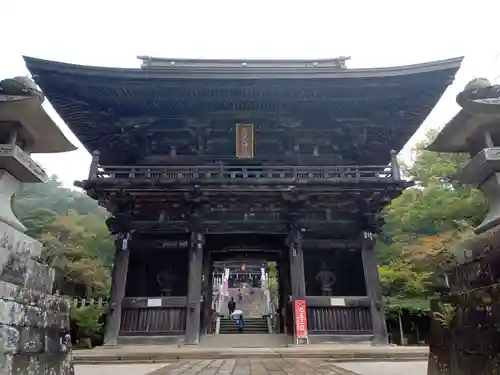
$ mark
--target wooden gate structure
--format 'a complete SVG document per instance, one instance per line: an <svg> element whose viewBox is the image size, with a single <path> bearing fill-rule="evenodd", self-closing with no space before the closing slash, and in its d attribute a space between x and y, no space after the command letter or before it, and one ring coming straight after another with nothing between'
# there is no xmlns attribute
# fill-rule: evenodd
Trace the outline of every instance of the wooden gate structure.
<svg viewBox="0 0 500 375"><path fill-rule="evenodd" d="M278 250L280 257L279 281L284 306L293 306L295 300L306 300L309 342L370 340L377 344L388 343L374 247L375 237L381 226L380 210L411 184L401 178L396 155L426 118L460 67L461 58L391 68L347 69L345 57L327 60L197 60L142 57L142 69L120 69L74 65L25 57L27 66L55 109L93 157L88 178L76 184L110 211L109 228L116 237L116 252L105 341L108 345L130 336L180 340L187 344L199 344L203 312L209 299L211 252L227 248L248 247ZM289 307L286 313L291 319L295 311ZM288 332L296 334L293 323Z"/></svg>

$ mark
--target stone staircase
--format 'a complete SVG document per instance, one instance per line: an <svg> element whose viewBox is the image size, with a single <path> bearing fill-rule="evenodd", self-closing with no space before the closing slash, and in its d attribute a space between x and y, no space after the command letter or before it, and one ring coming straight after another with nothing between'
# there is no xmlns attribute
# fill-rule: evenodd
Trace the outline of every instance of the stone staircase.
<svg viewBox="0 0 500 375"><path fill-rule="evenodd" d="M221 311L224 317L220 319L220 323L219 334L230 334L239 333L234 319L228 319L229 312L227 306L228 302L232 296L236 302L236 309L243 310L244 324L245 322L243 333L262 334L269 333L267 319L262 316L265 309L265 298L264 291L259 288L249 289L251 288L240 288L242 295L242 300L238 301L238 288L229 288L229 296L226 297L222 306Z"/></svg>
<svg viewBox="0 0 500 375"><path fill-rule="evenodd" d="M241 288L242 298L241 302L238 299L238 288L228 288L229 296L225 297L221 307L221 314L227 317L229 313L227 305L231 297L233 297L236 303L236 309L242 310L244 315L245 320L249 318L262 318L265 309L265 305L264 291L259 288L249 289L251 288Z"/></svg>
<svg viewBox="0 0 500 375"><path fill-rule="evenodd" d="M259 289L254 289L252 293L249 291L243 294L242 301L237 301L237 307L244 312L244 319L253 318L262 318L263 314L263 310L264 296L263 291Z"/></svg>

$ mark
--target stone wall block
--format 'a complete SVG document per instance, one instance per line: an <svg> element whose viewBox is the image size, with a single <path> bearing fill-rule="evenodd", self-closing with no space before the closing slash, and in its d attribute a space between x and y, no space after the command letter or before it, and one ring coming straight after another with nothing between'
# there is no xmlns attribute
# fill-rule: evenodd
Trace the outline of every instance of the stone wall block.
<svg viewBox="0 0 500 375"><path fill-rule="evenodd" d="M27 305L23 305L25 310L24 315L25 319L23 325L26 326L38 328L46 328L48 324L47 319L48 312L46 309L36 306Z"/></svg>
<svg viewBox="0 0 500 375"><path fill-rule="evenodd" d="M18 303L13 301L0 300L0 324L11 325L16 326L20 326L24 325L25 319L25 312L24 305Z"/></svg>
<svg viewBox="0 0 500 375"><path fill-rule="evenodd" d="M59 332L69 332L70 328L70 321L69 314L65 312L61 312L49 310L46 315L46 327L49 329L55 330Z"/></svg>
<svg viewBox="0 0 500 375"><path fill-rule="evenodd" d="M53 269L46 265L39 263L34 260L28 260L26 268L25 278L24 283L24 287L28 289L32 289L46 293L51 293L54 281L55 273Z"/></svg>
<svg viewBox="0 0 500 375"><path fill-rule="evenodd" d="M45 352L46 334L46 330L45 329L30 327L22 327L19 329L20 333L20 352L27 354L37 354Z"/></svg>
<svg viewBox="0 0 500 375"><path fill-rule="evenodd" d="M26 276L28 261L40 256L41 252L41 243L31 238L25 234L14 229L0 221L0 280L7 281L19 285L24 285L24 281Z"/></svg>
<svg viewBox="0 0 500 375"><path fill-rule="evenodd" d="M30 305L34 306L38 306L42 308L48 308L47 301L47 293L42 292L38 290L30 289L25 288L6 281L0 281L0 299L18 302L22 304Z"/></svg>
<svg viewBox="0 0 500 375"><path fill-rule="evenodd" d="M30 237L24 233L11 227L4 222L0 221L0 248L5 248L10 252L17 253L21 253L25 254L28 258L32 259L36 258L40 256L42 251L42 244L38 241Z"/></svg>
<svg viewBox="0 0 500 375"><path fill-rule="evenodd" d="M72 364L72 355L64 353L65 354L34 356L23 356L11 355L7 356L4 366L4 372L0 372L1 375L74 375L74 372Z"/></svg>
<svg viewBox="0 0 500 375"><path fill-rule="evenodd" d="M0 324L0 347L3 347L4 353L7 354L17 354L20 350L20 333L18 329L14 327L2 324Z"/></svg>
<svg viewBox="0 0 500 375"><path fill-rule="evenodd" d="M13 355L11 354L7 354L0 356L0 374L3 375L10 375L14 373L12 373L13 359Z"/></svg>
<svg viewBox="0 0 500 375"><path fill-rule="evenodd" d="M14 284L4 281L0 281L0 299L15 301L20 302L19 300L19 296L21 292L21 287L18 286Z"/></svg>
<svg viewBox="0 0 500 375"><path fill-rule="evenodd" d="M9 253L9 249L2 248L0 247L1 260L0 269L0 280L6 281L15 284L20 285L24 285L24 281L26 276L27 270L27 265L28 259L21 254Z"/></svg>

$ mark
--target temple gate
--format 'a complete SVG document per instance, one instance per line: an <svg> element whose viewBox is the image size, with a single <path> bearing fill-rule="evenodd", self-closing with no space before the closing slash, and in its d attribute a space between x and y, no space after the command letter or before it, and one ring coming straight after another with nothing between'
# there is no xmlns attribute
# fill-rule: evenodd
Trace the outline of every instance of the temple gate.
<svg viewBox="0 0 500 375"><path fill-rule="evenodd" d="M346 69L345 58L326 60L175 60L144 57L141 69L96 68L25 58L28 67L58 113L93 156L87 180L76 183L111 212L108 226L117 239L110 308L106 329L105 343L136 342L143 339L198 344L207 330L213 302L214 266L228 260L230 252L250 253L259 260L276 262L279 288L278 331L293 336L296 343L331 341L370 341L376 344L388 343L374 247L381 224L380 210L411 184L401 178L396 155L432 109L460 66L461 58L401 67L373 69Z"/></svg>

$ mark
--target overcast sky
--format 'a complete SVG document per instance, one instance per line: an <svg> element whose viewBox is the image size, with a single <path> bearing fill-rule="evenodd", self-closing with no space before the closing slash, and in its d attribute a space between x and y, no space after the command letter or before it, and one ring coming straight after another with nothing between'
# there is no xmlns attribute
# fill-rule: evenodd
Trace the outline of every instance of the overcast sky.
<svg viewBox="0 0 500 375"><path fill-rule="evenodd" d="M423 125L413 142L429 129L441 127L459 109L455 102L455 96L469 80L475 77L486 77L493 80L500 76L500 43L498 39L498 24L500 16L500 0L422 0L418 1L358 0L296 0L234 0L230 1L186 0L169 1L103 0L70 1L42 0L2 0L0 4L2 19L2 44L0 48L0 78L28 74L20 55L88 65L126 67L140 67L136 55L180 58L329 58L341 55L351 56L348 67L375 67L417 63L460 56L466 57L455 82ZM74 180L86 178L90 157L84 149L69 153L52 155L37 155L36 159L51 173L55 173L70 187ZM47 102L46 109L75 144L82 147Z"/></svg>

